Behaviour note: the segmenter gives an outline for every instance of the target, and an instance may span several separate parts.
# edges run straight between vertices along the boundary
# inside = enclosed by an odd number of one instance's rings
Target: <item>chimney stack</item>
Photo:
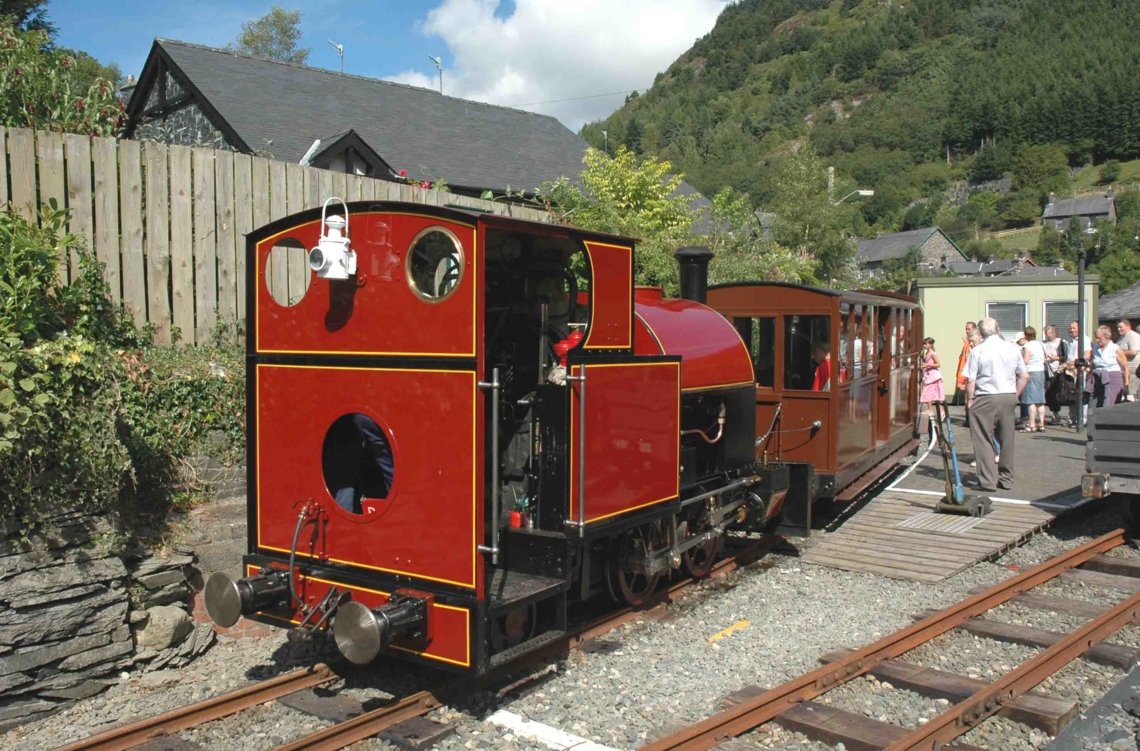
[[[682,298],[692,300],[702,303],[707,303],[708,273],[708,265],[714,254],[709,248],[701,246],[687,246],[677,250],[674,255],[678,262],[680,269],[680,292]]]

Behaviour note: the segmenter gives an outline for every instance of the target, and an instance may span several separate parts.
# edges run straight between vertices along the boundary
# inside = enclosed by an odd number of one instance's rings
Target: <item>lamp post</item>
[[[439,77],[439,89],[441,96],[443,93],[442,63],[442,56],[433,56],[429,55],[428,57],[435,65],[437,69]]]
[[[328,43],[334,48],[340,60],[340,72],[344,74],[344,45],[337,43],[330,39],[327,39]]]
[[[1086,428],[1085,381],[1085,370],[1088,364],[1084,359],[1084,353],[1083,344],[1085,336],[1085,272],[1087,251],[1082,241],[1078,248],[1078,306],[1077,317],[1078,329],[1076,345],[1078,349],[1077,358],[1077,396],[1078,402],[1077,429],[1078,433],[1083,434]],[[1083,232],[1091,237],[1097,235],[1098,229],[1091,225]],[[1069,221],[1079,221],[1078,217],[1073,217]]]

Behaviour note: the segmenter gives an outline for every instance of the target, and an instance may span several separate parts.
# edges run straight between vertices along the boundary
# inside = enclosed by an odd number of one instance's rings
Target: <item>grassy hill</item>
[[[582,135],[600,149],[606,129],[610,147],[622,142],[639,153],[670,160],[689,182],[709,196],[725,185],[750,194],[759,207],[771,193],[772,166],[793,150],[808,145],[816,149],[847,183],[875,189],[875,197],[863,205],[864,232],[904,229],[909,222],[930,222],[944,210],[945,190],[953,179],[989,180],[1013,169],[1020,205],[1012,197],[997,208],[1006,226],[1026,221],[1045,192],[1072,192],[1066,167],[1140,158],[1140,14],[1126,4],[1096,0],[743,0],[725,8],[714,29],[671,65],[643,95],[634,95],[608,119],[583,127]],[[1040,173],[1055,154],[1065,175]],[[1096,181],[1096,168],[1080,173],[1078,180]]]

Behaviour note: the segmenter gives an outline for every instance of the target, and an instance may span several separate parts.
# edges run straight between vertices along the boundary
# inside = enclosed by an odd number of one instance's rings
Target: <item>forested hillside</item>
[[[1135,2],[1101,0],[744,0],[725,8],[714,29],[656,79],[653,87],[604,121],[585,126],[583,134],[594,146],[625,144],[638,153],[670,160],[689,182],[710,196],[725,185],[749,194],[758,207],[772,194],[773,165],[794,149],[810,144],[847,183],[874,189],[876,195],[863,205],[864,233],[932,223],[942,205],[951,180],[989,180],[1014,170],[1013,190],[987,203],[993,228],[1026,224],[1039,214],[1044,194],[1071,190],[1067,168],[1140,157],[1140,10]],[[976,234],[986,219],[971,215],[964,220]],[[959,219],[943,213],[943,224]]]

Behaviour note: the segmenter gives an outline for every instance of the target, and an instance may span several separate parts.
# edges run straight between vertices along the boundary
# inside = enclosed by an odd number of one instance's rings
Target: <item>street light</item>
[[[1077,427],[1078,433],[1084,433],[1086,422],[1086,407],[1084,403],[1085,393],[1085,366],[1089,365],[1084,360],[1085,316],[1085,276],[1087,251],[1082,241],[1077,248],[1078,256],[1078,303],[1077,320],[1078,328],[1076,344],[1077,348],[1077,398],[1078,402],[1077,419]],[[1098,233],[1098,229],[1091,225],[1082,232],[1092,238]],[[1071,217],[1069,221],[1079,221],[1079,217]]]
[[[442,63],[442,56],[433,56],[429,55],[428,57],[436,66],[439,76],[439,89],[441,96],[443,93]]]
[[[334,48],[340,59],[340,72],[344,74],[344,45],[337,43],[330,39],[327,39],[328,43]]]
[[[869,197],[874,196],[874,190],[866,189],[858,189],[849,193],[838,200],[833,202],[833,205],[839,205],[852,196]]]

